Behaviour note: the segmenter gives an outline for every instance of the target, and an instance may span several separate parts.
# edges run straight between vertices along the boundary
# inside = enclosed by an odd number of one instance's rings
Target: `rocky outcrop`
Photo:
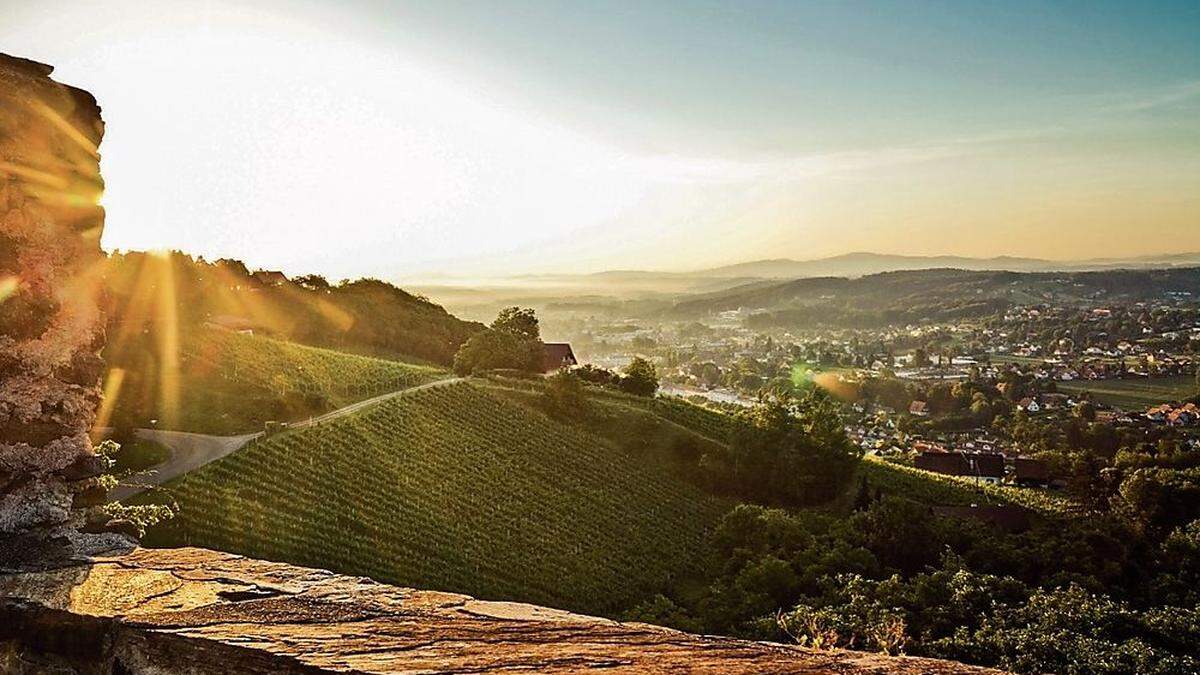
[[[371,673],[527,672],[560,673],[597,669],[619,672],[817,673],[978,673],[997,672],[938,660],[883,656],[843,651],[815,651],[788,646],[693,635],[642,624],[623,623],[524,604],[477,600],[463,595],[400,588],[326,572],[192,548],[165,550],[138,549],[128,554],[52,570],[0,575],[0,671],[16,673],[293,673],[346,672]]]
[[[103,468],[88,439],[100,393],[102,328],[96,300],[103,260],[99,245],[104,213],[98,202],[102,191],[98,147],[104,130],[99,108],[91,94],[51,81],[52,67],[0,54],[0,567],[46,557],[49,545],[68,551],[85,507],[104,500],[96,478]]]

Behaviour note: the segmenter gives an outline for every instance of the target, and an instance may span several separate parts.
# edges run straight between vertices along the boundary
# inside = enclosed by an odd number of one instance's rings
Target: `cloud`
[[[876,169],[932,161],[966,154],[968,150],[965,142],[948,143],[906,147],[894,147],[809,154],[789,157],[761,159],[737,159],[664,155],[630,158],[630,169],[649,180],[660,183],[699,184],[784,183],[819,177],[843,177]]]
[[[1172,106],[1200,96],[1200,80],[1181,83],[1163,88],[1156,91],[1142,92],[1138,95],[1129,98],[1131,99],[1106,108],[1111,112],[1142,112]]]

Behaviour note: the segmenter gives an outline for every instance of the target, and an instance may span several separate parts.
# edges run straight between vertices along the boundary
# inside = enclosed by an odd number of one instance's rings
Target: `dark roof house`
[[[967,453],[965,457],[969,466],[968,475],[999,479],[1004,477],[1004,455],[996,453]]]
[[[279,286],[288,282],[287,277],[281,271],[267,270],[258,270],[251,275],[255,280],[264,285],[271,286]]]
[[[948,475],[966,475],[968,465],[962,453],[954,452],[923,452],[915,458],[914,463],[916,468]]]
[[[948,475],[989,478],[998,480],[1004,476],[1004,455],[992,453],[930,452],[924,452],[915,458],[913,466],[925,470]]]
[[[543,358],[543,372],[552,372],[564,367],[568,367],[577,365],[577,361],[569,343],[544,343]]]
[[[1014,476],[1015,482],[1019,485],[1047,485],[1050,480],[1049,466],[1042,460],[1021,457],[1017,457],[1014,461],[1015,472]]]

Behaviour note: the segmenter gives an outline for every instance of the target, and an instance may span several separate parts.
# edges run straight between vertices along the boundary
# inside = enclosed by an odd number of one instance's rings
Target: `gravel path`
[[[159,465],[129,477],[108,493],[111,501],[121,501],[221,458],[243,447],[250,441],[264,434],[260,432],[233,436],[223,436],[142,428],[134,431],[136,438],[156,442],[168,448],[171,456]],[[463,382],[467,378],[453,377],[398,390],[360,401],[309,419],[289,424],[289,429],[303,428],[325,422],[354,413],[387,400],[427,389]]]

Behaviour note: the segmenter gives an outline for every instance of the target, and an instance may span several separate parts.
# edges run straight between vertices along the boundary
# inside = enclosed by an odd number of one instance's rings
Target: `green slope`
[[[1172,376],[1167,377],[1109,380],[1058,382],[1058,390],[1066,392],[1090,392],[1094,401],[1120,408],[1127,411],[1144,412],[1147,408],[1163,403],[1177,401],[1194,396],[1199,392],[1194,376]]]
[[[1048,490],[1007,485],[990,485],[978,483],[969,477],[951,476],[897,464],[872,456],[866,456],[860,465],[859,476],[865,477],[871,488],[879,488],[886,494],[897,495],[931,505],[1015,505],[1024,507],[1044,516],[1057,518],[1076,514],[1079,509],[1065,494]],[[854,494],[858,483],[852,482],[845,498]]]
[[[111,356],[110,364],[126,373],[113,420],[132,426],[148,426],[153,419],[158,427],[206,433],[229,434],[261,430],[266,420],[290,421],[305,418],[376,395],[450,376],[441,369],[311,347],[263,337],[199,328],[186,336],[181,347],[178,368],[178,403],[173,413],[162,395],[170,377],[165,376],[151,349],[133,350]]]
[[[624,449],[575,423],[553,420],[532,407],[474,384],[460,383],[412,393],[316,428],[290,432],[253,445],[166,486],[181,508],[177,518],[149,534],[151,545],[197,545],[368,576],[397,584],[464,592],[484,598],[514,599],[598,613],[620,612],[694,569],[703,550],[705,536],[728,506],[664,468],[661,458]]]

